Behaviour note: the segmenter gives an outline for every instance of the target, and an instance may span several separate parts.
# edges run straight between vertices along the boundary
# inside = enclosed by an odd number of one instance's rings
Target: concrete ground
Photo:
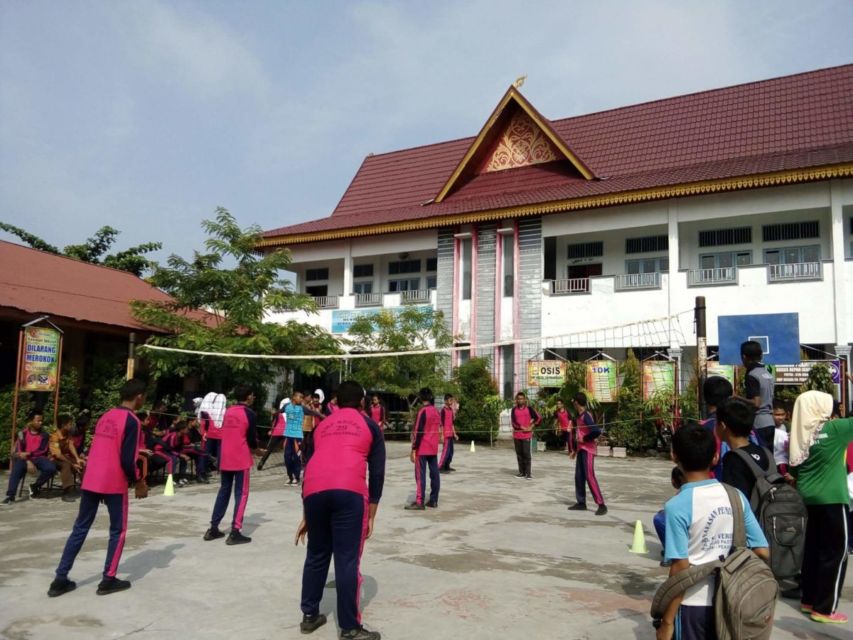
[[[413,492],[412,468],[405,443],[390,443],[387,480],[373,538],[366,545],[362,566],[364,623],[389,639],[442,638],[618,639],[655,637],[647,615],[652,594],[666,574],[658,565],[660,550],[650,519],[670,493],[668,462],[648,459],[598,460],[599,477],[611,512],[606,517],[568,511],[573,463],[557,453],[534,454],[534,481],[514,479],[514,455],[509,449],[458,448],[455,474],[442,476],[440,508],[423,512],[406,512],[402,508]],[[306,549],[292,545],[300,514],[300,490],[285,486],[279,466],[254,473],[244,532],[254,538],[250,545],[229,547],[222,541],[203,542],[217,485],[182,488],[174,497],[164,497],[159,486],[146,501],[131,501],[128,538],[118,576],[132,580],[132,590],[104,597],[94,595],[104,560],[107,514],[101,513],[70,577],[79,583],[76,591],[53,600],[45,597],[56,563],[76,513],[76,506],[53,499],[28,500],[0,509],[0,635],[9,640],[132,638],[182,639],[191,638],[248,640],[298,637],[301,569]],[[773,638],[853,638],[853,628],[822,627],[801,616],[789,601],[779,601]],[[336,638],[334,588],[327,588],[321,610],[330,614],[330,624],[313,634],[319,640]],[[644,522],[648,554],[629,554],[635,520]],[[851,591],[847,587],[840,610],[852,616]]]

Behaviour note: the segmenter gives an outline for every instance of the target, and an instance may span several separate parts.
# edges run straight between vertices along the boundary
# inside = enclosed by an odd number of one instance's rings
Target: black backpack
[[[774,613],[779,587],[770,569],[747,545],[743,509],[739,492],[733,487],[723,484],[731,506],[733,522],[733,542],[730,554],[711,562],[693,566],[668,578],[655,594],[651,608],[651,615],[657,627],[673,599],[709,576],[714,576],[714,620],[718,640],[769,640],[772,634]]]
[[[807,509],[798,491],[787,483],[777,471],[771,454],[767,452],[771,464],[770,471],[764,471],[747,452],[741,449],[732,449],[734,453],[744,460],[755,477],[755,484],[750,499],[750,505],[768,541],[771,555],[770,566],[776,579],[790,578],[800,574],[804,549],[807,518]]]

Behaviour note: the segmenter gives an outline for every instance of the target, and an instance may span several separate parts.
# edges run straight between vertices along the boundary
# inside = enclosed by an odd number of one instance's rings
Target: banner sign
[[[543,388],[550,387],[562,387],[566,379],[567,370],[565,362],[558,360],[530,360],[528,364],[527,386]]]
[[[24,343],[22,353],[23,362],[21,364],[22,372],[20,389],[24,391],[53,391],[57,383],[60,335],[58,331],[52,328],[36,327],[27,327],[24,332]]]
[[[417,309],[418,311],[425,312],[433,308],[429,305],[409,305],[396,307],[343,310],[334,310],[332,313],[332,322],[331,333],[338,334],[346,333],[355,322],[361,318],[375,316],[386,310],[398,316],[403,311],[407,309]]]
[[[657,361],[651,360],[642,362],[643,399],[647,400],[654,396],[658,391],[664,391],[675,392],[675,363],[668,361]]]
[[[722,377],[729,381],[734,386],[735,381],[734,374],[735,369],[734,365],[721,364],[717,362],[712,362],[708,361],[706,365],[708,377],[715,376]]]
[[[594,360],[587,362],[586,382],[585,387],[598,402],[607,403],[615,402],[617,399],[618,388],[617,375],[617,362],[606,360]]]
[[[808,376],[812,368],[816,365],[821,364],[826,365],[829,369],[833,383],[837,384],[841,384],[841,364],[839,360],[815,360],[811,361],[803,361],[799,364],[791,365],[777,365],[772,368],[775,376],[776,384],[786,386],[799,386],[807,382]]]

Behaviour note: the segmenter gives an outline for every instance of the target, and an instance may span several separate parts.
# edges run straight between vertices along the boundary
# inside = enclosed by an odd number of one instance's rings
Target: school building
[[[719,315],[798,312],[800,341],[820,357],[849,359],[853,337],[853,64],[556,120],[547,119],[513,86],[508,89],[476,136],[367,156],[331,216],[264,232],[262,249],[289,248],[299,290],[315,297],[318,314],[278,314],[277,319],[299,318],[342,334],[353,317],[379,309],[425,304],[442,311],[459,343],[492,358],[496,377],[505,393],[526,386],[526,361],[538,358],[588,359],[601,349],[619,360],[630,346],[643,356],[659,351],[681,362],[686,373],[696,357],[692,312],[696,295],[707,298],[708,344],[716,346]]]

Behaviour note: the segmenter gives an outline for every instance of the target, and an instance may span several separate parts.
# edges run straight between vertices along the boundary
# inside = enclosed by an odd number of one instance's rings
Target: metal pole
[[[17,434],[17,422],[19,398],[20,381],[22,364],[22,355],[24,330],[22,327],[19,332],[18,356],[16,366],[16,376],[15,387],[13,395],[13,403],[10,451],[9,470],[11,472],[14,461],[13,456]]]
[[[706,417],[706,413],[703,389],[703,384],[707,376],[707,337],[706,314],[706,302],[704,296],[697,296],[695,300],[695,314],[697,341],[697,363],[698,395],[699,409],[702,417]]]
[[[57,420],[58,420],[59,404],[59,396],[61,384],[62,362],[62,356],[64,337],[63,333],[60,332],[59,336],[59,340],[57,360],[57,375],[54,396],[54,425],[58,427]]]
[[[130,332],[128,338],[128,355],[127,364],[126,379],[129,380],[133,378],[135,374],[135,356],[136,336],[136,332]]]

